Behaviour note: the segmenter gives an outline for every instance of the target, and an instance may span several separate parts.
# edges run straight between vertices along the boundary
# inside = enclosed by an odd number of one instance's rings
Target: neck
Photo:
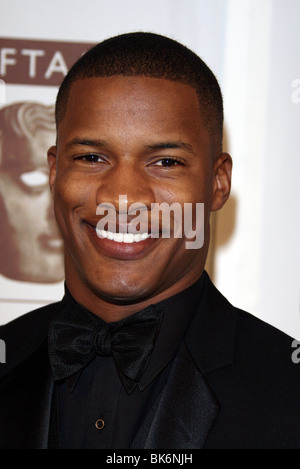
[[[142,298],[124,302],[117,301],[109,298],[105,298],[101,292],[87,284],[81,282],[80,286],[71,276],[66,275],[66,284],[70,293],[75,300],[84,307],[99,317],[106,322],[114,322],[125,318],[151,305],[156,304],[167,299],[188,288],[201,276],[202,272],[201,271],[197,277],[190,280],[186,279],[178,285],[173,285],[169,288],[161,292],[156,293],[156,292],[146,298]]]
[[[170,279],[170,274],[162,275],[155,281],[145,283],[141,285],[137,285],[138,277],[132,282],[127,284],[124,290],[126,298],[115,297],[111,295],[112,289],[110,284],[105,284],[105,278],[101,279],[101,274],[89,276],[81,273],[79,269],[75,266],[71,257],[66,251],[65,254],[65,276],[66,284],[70,293],[75,300],[84,307],[107,322],[114,322],[125,318],[153,304],[156,304],[169,298],[185,290],[195,283],[201,276],[203,272],[208,248],[208,242],[201,248],[202,256],[191,270],[189,265],[187,269],[177,278]],[[115,282],[114,289],[117,296],[119,291]],[[122,279],[120,281],[122,285]]]

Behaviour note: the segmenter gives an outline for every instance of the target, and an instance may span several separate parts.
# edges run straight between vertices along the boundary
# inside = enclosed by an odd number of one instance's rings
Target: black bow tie
[[[112,355],[114,359],[120,378],[128,394],[134,390],[144,371],[149,361],[162,316],[162,312],[157,310],[154,306],[150,306],[139,312],[123,320],[112,323],[107,323],[72,300],[71,302],[63,302],[64,306],[49,327],[48,345],[50,361],[55,380],[62,380],[77,372],[90,363],[96,355]]]

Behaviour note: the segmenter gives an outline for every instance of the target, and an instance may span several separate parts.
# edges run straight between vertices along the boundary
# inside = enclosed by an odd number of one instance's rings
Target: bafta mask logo
[[[55,220],[48,180],[47,151],[49,147],[55,143],[55,134],[54,107],[32,102],[22,102],[5,106],[0,111],[0,221],[1,225],[0,238],[1,253],[0,260],[0,273],[8,278],[20,281],[43,283],[51,283],[61,281],[64,277],[63,254],[63,243]]]

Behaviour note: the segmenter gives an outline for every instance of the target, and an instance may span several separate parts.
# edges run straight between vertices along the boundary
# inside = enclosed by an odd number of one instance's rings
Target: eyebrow
[[[194,154],[193,146],[185,142],[175,140],[177,141],[173,141],[159,142],[145,145],[145,148],[149,151],[156,151],[168,149],[180,149],[188,152]],[[67,143],[67,147],[71,147],[73,146],[80,145],[94,147],[103,148],[108,146],[108,144],[105,140],[74,137],[71,141]]]
[[[71,141],[67,143],[67,147],[70,147],[78,145],[88,146],[95,147],[103,148],[103,147],[107,146],[107,144],[104,140],[98,139],[80,138],[76,137],[71,140]]]
[[[157,151],[167,149],[179,149],[187,151],[190,153],[194,153],[193,147],[189,144],[182,141],[168,141],[166,142],[160,142],[148,145],[146,145],[146,148],[153,151]]]

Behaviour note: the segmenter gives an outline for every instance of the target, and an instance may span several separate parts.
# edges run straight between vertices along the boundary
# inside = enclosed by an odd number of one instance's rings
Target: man
[[[56,106],[57,142],[48,152],[51,191],[53,196],[56,216],[65,244],[66,293],[62,302],[34,311],[1,328],[0,335],[7,343],[7,360],[0,383],[0,439],[2,448],[125,448],[178,449],[211,448],[300,448],[299,399],[300,380],[298,368],[291,360],[291,338],[246,313],[231,306],[212,284],[204,269],[209,242],[209,213],[221,208],[229,196],[232,162],[230,156],[222,151],[222,100],[218,83],[210,70],[195,54],[173,40],[149,33],[131,33],[112,38],[96,46],[79,60],[68,73],[59,90]],[[187,248],[188,235],[175,236],[175,215],[170,211],[170,236],[164,236],[164,224],[160,215],[157,232],[152,232],[152,206],[164,203],[169,207],[178,206],[191,210],[194,237],[198,204],[205,204],[200,230],[204,235],[202,247]],[[129,229],[139,211],[141,217],[133,234]],[[103,227],[100,215],[108,216]]]
[[[48,177],[48,169],[45,153],[55,139],[54,106],[48,106],[33,102],[18,102],[3,107],[0,111],[0,212],[1,231],[0,240],[1,245],[0,268],[0,273],[12,280],[40,283],[52,283],[60,281],[64,278],[63,249],[63,243],[54,217],[52,200],[49,194]]]

